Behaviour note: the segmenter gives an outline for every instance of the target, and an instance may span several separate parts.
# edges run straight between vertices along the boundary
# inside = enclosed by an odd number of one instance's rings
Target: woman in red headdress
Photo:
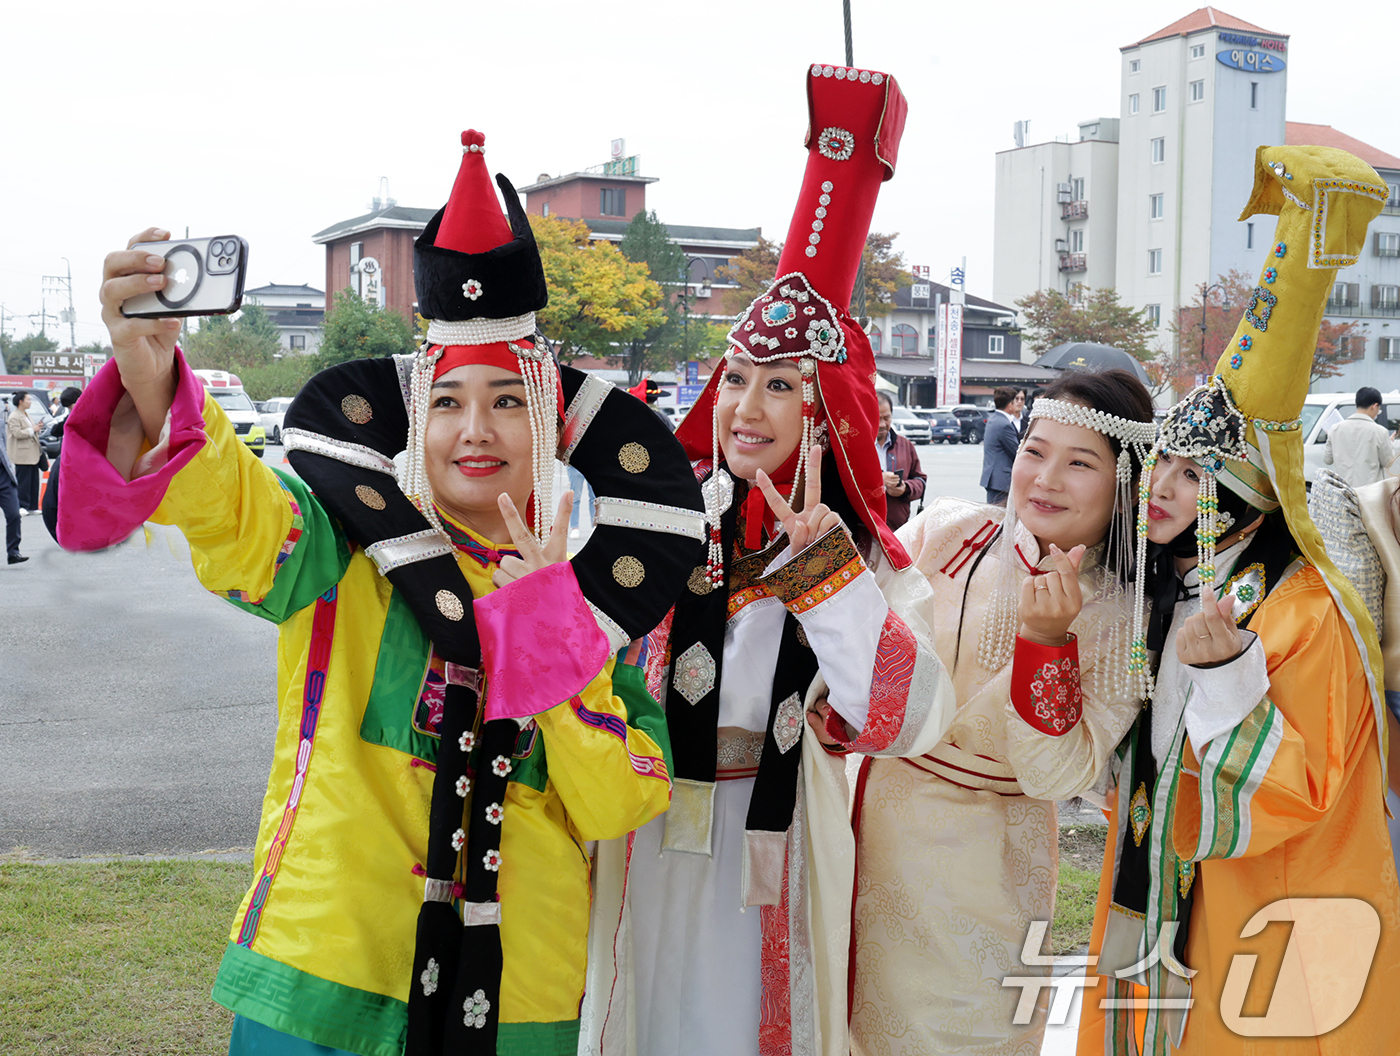
[[[709,555],[654,638],[649,681],[665,704],[675,766],[671,808],[627,843],[601,848],[590,951],[590,1052],[675,1056],[806,1052],[847,1055],[846,971],[854,855],[846,804],[845,755],[852,751],[895,756],[926,751],[942,734],[954,702],[946,675],[930,645],[928,589],[885,524],[883,472],[875,448],[878,418],[870,344],[846,311],[880,183],[892,175],[906,104],[892,77],[871,71],[815,66],[807,77],[812,119],[806,177],[775,281],[737,320],[724,359],[677,433],[703,483],[709,530]]]

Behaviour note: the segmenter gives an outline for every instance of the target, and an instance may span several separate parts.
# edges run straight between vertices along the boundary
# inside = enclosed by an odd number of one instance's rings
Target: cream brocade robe
[[[1130,617],[1127,600],[1095,601],[1099,574],[1091,551],[1080,570],[1085,606],[1070,629],[1077,635],[1083,692],[1083,718],[1060,737],[1043,734],[1022,720],[1010,703],[1011,664],[990,673],[977,663],[985,611],[1000,574],[1000,543],[982,559],[970,591],[966,589],[976,553],[965,543],[1005,515],[999,508],[941,497],[897,533],[932,587],[939,617],[934,630],[936,652],[951,673],[958,705],[953,722],[939,745],[926,756],[909,759],[876,758],[865,762],[856,802],[858,833],[852,1047],[857,1056],[911,1056],[949,1052],[1038,1056],[1044,1031],[1045,993],[1028,1025],[1012,1026],[1021,988],[1002,986],[1003,977],[1045,974],[1048,968],[1022,965],[1021,952],[1031,920],[1052,920],[1058,864],[1056,801],[1082,794],[1093,786],[1140,709],[1138,695],[1110,668],[1126,661],[1125,651],[1109,657],[1114,627]],[[1041,568],[1051,567],[1023,526],[1017,532],[1021,551]]]

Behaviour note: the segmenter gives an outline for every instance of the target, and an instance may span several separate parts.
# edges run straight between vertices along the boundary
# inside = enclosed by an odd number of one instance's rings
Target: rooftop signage
[[[1237,48],[1228,50],[1222,50],[1217,53],[1217,61],[1229,67],[1250,72],[1263,73],[1278,72],[1285,68],[1286,62],[1282,56],[1265,52]]]
[[[1286,40],[1261,38],[1226,32],[1220,32],[1217,39],[1222,43],[1242,45],[1249,47],[1255,47],[1282,52],[1286,50]]]

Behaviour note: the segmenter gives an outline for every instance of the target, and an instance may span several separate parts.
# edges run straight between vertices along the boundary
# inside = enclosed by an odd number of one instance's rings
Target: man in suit
[[[993,394],[996,411],[988,419],[983,440],[984,454],[980,485],[985,489],[988,503],[1003,506],[1007,503],[1011,481],[1011,468],[1017,451],[1021,412],[1025,401],[1024,395],[1020,390],[1007,386],[996,388]]]
[[[6,524],[6,551],[8,564],[17,564],[27,561],[27,557],[20,554],[19,550],[22,526],[17,478],[15,470],[6,450],[6,444],[0,442],[0,508],[3,512]]]
[[[1382,396],[1375,387],[1364,386],[1357,391],[1355,399],[1356,410],[1350,417],[1334,425],[1328,433],[1324,458],[1326,463],[1335,467],[1335,471],[1355,489],[1385,479],[1396,453],[1389,431],[1375,420],[1382,410]]]
[[[913,443],[892,429],[893,410],[891,396],[880,390],[877,394],[879,414],[876,444],[882,467],[887,501],[886,522],[891,529],[897,529],[909,520],[912,503],[922,498],[925,492],[926,476],[922,469]]]

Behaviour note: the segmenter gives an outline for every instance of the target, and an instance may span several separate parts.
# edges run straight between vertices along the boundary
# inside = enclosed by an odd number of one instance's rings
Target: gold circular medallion
[[[378,511],[386,509],[386,503],[381,494],[371,487],[364,485],[358,485],[355,489],[355,494],[364,505]]]
[[[343,398],[341,402],[341,408],[346,418],[355,424],[363,425],[369,422],[373,415],[372,408],[368,401],[361,396],[352,394]]]
[[[635,442],[629,442],[621,447],[618,453],[618,460],[620,464],[627,472],[635,474],[645,471],[650,463],[650,455],[645,447]]]
[[[711,592],[715,588],[709,577],[705,566],[699,565],[693,570],[688,579],[688,588],[694,594],[702,596]]]
[[[463,619],[465,610],[461,601],[454,593],[444,589],[437,592],[435,598],[436,604],[441,613],[450,620],[459,621]]]
[[[817,553],[812,555],[808,560],[806,569],[803,571],[812,576],[823,576],[827,574],[831,566],[831,560],[825,553]]]
[[[624,555],[616,560],[612,569],[615,580],[622,586],[629,588],[633,588],[640,585],[645,577],[645,571],[642,562],[635,557]]]

